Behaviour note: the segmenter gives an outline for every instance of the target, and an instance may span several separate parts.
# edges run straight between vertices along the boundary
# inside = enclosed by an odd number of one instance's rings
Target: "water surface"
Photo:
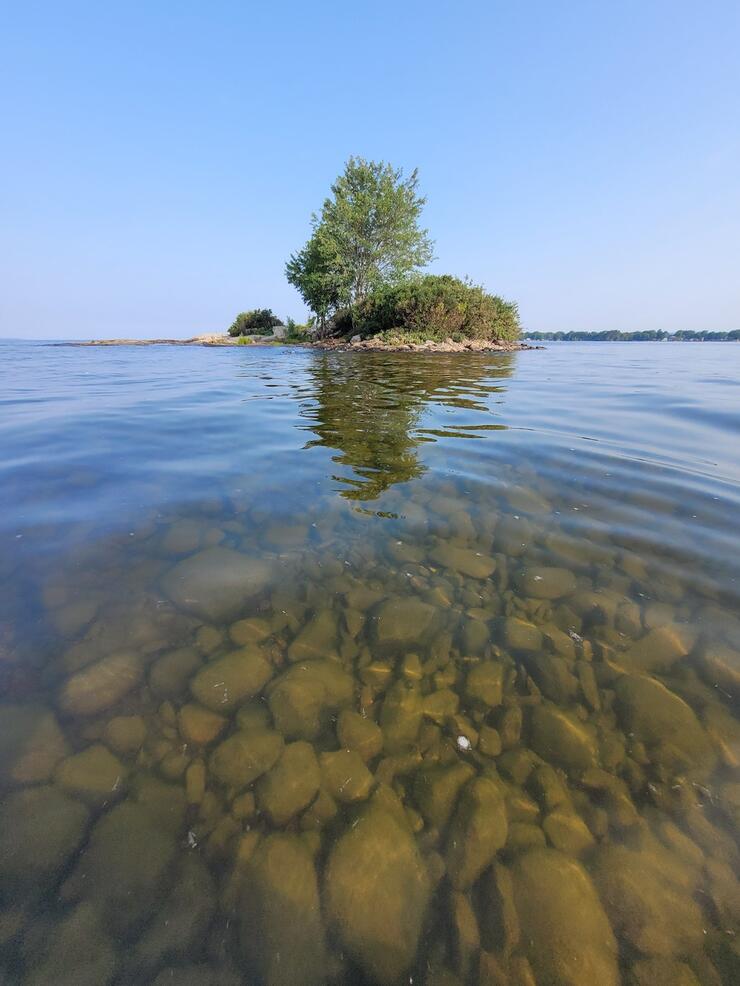
[[[728,984],[740,981],[738,827],[740,811],[740,348],[734,345],[578,344],[503,356],[321,353],[295,349],[83,348],[1,343],[0,374],[0,983],[139,984],[575,984]]]

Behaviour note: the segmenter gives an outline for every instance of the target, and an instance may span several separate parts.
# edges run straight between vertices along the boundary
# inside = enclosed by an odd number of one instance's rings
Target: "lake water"
[[[740,345],[574,344],[502,356],[322,353],[297,349],[79,348],[5,342],[0,354],[0,983],[29,986],[398,984],[536,986],[715,986],[740,982]]]

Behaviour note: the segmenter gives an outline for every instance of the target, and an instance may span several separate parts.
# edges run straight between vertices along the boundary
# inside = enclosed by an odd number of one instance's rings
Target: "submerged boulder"
[[[449,765],[433,765],[417,772],[414,783],[414,799],[425,821],[432,827],[442,830],[446,827],[453,812],[461,789],[471,780],[475,772],[471,765],[462,761]]]
[[[191,556],[175,565],[163,578],[162,585],[165,592],[178,608],[185,610],[214,623],[220,623],[235,617],[244,606],[266,589],[273,575],[272,566],[263,559],[251,557],[225,547],[212,547]]]
[[[172,889],[135,947],[129,966],[143,979],[145,971],[158,969],[163,962],[185,957],[193,947],[197,948],[208,929],[216,909],[217,900],[215,883],[206,865],[200,857],[194,854],[184,855],[178,867],[179,871]]]
[[[99,820],[92,831],[89,842],[79,858],[71,874],[62,887],[61,898],[68,902],[88,901],[98,910],[106,926],[117,934],[125,934],[142,924],[156,907],[158,896],[175,854],[175,840],[172,833],[162,826],[159,815],[144,805],[126,801],[117,806]]]
[[[540,566],[529,566],[520,572],[516,580],[516,584],[519,591],[523,596],[538,599],[553,600],[573,593],[577,586],[576,578],[570,570],[564,568]]]
[[[413,963],[430,894],[430,884],[427,872],[411,832],[400,815],[381,803],[374,801],[364,808],[352,825],[334,846],[326,868],[324,889],[327,916],[347,952],[361,967],[366,974],[378,983],[393,983],[400,979]]]
[[[273,675],[273,667],[259,649],[246,647],[206,664],[196,675],[191,682],[191,693],[204,707],[216,712],[223,712],[232,710],[246,700],[258,694]]]
[[[465,889],[471,886],[494,859],[497,853],[506,843],[508,828],[506,806],[501,788],[495,781],[484,777],[478,777],[471,781],[462,792],[448,833],[446,857],[448,874],[455,889]]]
[[[92,904],[81,904],[54,926],[43,946],[32,956],[27,974],[23,981],[24,986],[47,986],[51,982],[57,986],[107,986],[113,979],[117,962],[117,955],[112,941],[101,926],[100,917]]]
[[[218,745],[211,756],[209,763],[210,770],[216,779],[226,786],[238,790],[247,786],[274,766],[281,754],[283,747],[283,739],[280,733],[270,730],[260,732],[250,733],[240,731],[231,736]]]
[[[319,764],[312,746],[307,741],[297,741],[285,747],[279,760],[260,780],[257,786],[257,804],[274,824],[282,826],[312,802],[318,791],[321,779]]]
[[[93,807],[101,806],[123,794],[123,785],[128,772],[121,762],[102,744],[96,743],[64,760],[59,764],[55,773],[55,783],[68,793],[77,797]]]
[[[615,932],[641,953],[648,956],[687,956],[703,948],[705,924],[701,910],[692,897],[697,885],[697,866],[686,859],[680,859],[652,840],[637,849],[619,845],[606,846],[599,850],[593,862],[594,879]]]
[[[496,569],[496,563],[495,559],[483,553],[470,548],[458,546],[444,540],[430,554],[430,560],[435,564],[475,579],[488,579]]]
[[[247,962],[255,969],[263,986],[322,986],[326,981],[326,951],[317,880],[313,858],[299,836],[279,833],[270,835],[262,841],[246,865],[241,906],[240,943]]]
[[[679,697],[654,678],[640,675],[623,675],[615,685],[618,715],[625,732],[633,735],[651,748],[670,754],[676,750],[685,763],[704,773],[711,772],[716,760],[716,755],[711,742],[691,708]]]
[[[545,760],[562,767],[567,770],[582,771],[597,764],[597,745],[595,739],[586,726],[569,713],[555,706],[544,704],[535,708],[532,713],[530,742],[533,750]]]
[[[620,979],[617,963],[617,942],[593,884],[581,864],[553,849],[535,849],[518,856],[511,870],[516,909],[521,925],[522,942],[538,983],[556,986],[618,986]]]
[[[385,751],[390,754],[401,752],[415,743],[422,723],[424,707],[420,691],[417,686],[409,686],[403,681],[397,681],[388,691],[384,700],[380,715],[380,724],[383,734]]]
[[[53,787],[45,786],[25,789],[11,794],[0,804],[0,895],[9,894],[16,898],[28,892],[42,894],[59,875],[80,846],[88,823],[89,815],[87,807]]]
[[[336,651],[337,643],[337,618],[331,610],[325,609],[315,614],[311,620],[300,630],[288,649],[288,659],[293,662],[310,659],[325,658]]]
[[[40,705],[4,705],[0,706],[0,785],[40,783],[50,779],[57,764],[69,751],[65,738],[52,711]]]
[[[670,624],[652,629],[633,644],[627,651],[620,655],[617,660],[620,666],[628,671],[636,673],[648,673],[668,670],[678,661],[689,654],[695,644],[697,635],[694,629],[684,624]]]
[[[374,638],[379,647],[390,649],[412,647],[426,641],[433,630],[436,622],[437,612],[433,606],[414,597],[394,597],[381,602],[372,614],[372,623]]]
[[[113,706],[132,690],[141,680],[143,673],[141,659],[132,652],[118,652],[90,665],[68,678],[62,687],[59,698],[59,706],[64,713],[77,716],[89,716],[97,714]]]
[[[350,704],[354,694],[354,683],[352,677],[338,664],[332,661],[307,661],[295,664],[276,679],[269,690],[268,701],[275,725],[286,739],[299,739],[314,740],[329,726],[332,716],[340,709]]]

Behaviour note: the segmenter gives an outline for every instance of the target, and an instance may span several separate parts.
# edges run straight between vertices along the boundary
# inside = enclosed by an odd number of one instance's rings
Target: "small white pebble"
[[[469,750],[471,747],[471,742],[466,736],[460,735],[457,739],[457,743],[458,747],[462,750]]]

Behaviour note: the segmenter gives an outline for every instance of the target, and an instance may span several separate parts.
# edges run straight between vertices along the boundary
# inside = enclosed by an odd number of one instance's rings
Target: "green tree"
[[[418,194],[418,175],[416,169],[405,179],[402,171],[384,162],[367,161],[361,158],[350,158],[343,172],[331,187],[331,196],[325,200],[320,214],[312,217],[313,234],[303,250],[291,257],[286,267],[286,275],[320,319],[342,306],[353,307],[381,285],[397,282],[428,264],[433,257],[433,245],[426,230],[419,226],[421,213],[426,200]]]
[[[230,336],[235,337],[251,334],[270,334],[274,328],[283,324],[280,318],[275,315],[271,309],[255,309],[238,314],[228,331]]]
[[[286,265],[286,275],[288,280],[300,293],[304,301],[316,317],[320,336],[324,334],[327,319],[344,301],[348,294],[349,286],[342,267],[323,229],[314,228],[313,234],[302,250],[292,255]]]

